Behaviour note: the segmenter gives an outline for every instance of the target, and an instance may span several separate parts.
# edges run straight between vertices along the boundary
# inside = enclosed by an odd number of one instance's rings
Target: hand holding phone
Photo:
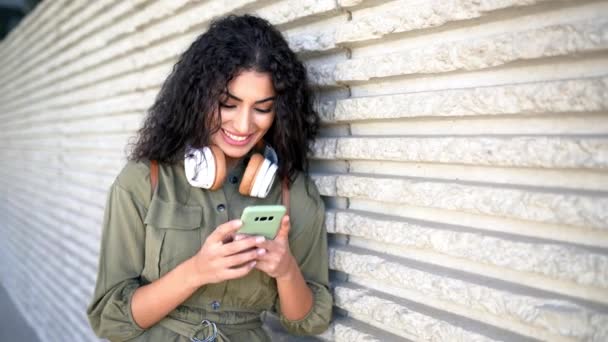
[[[280,227],[281,220],[286,212],[286,208],[282,205],[262,205],[258,206],[249,206],[245,208],[240,219],[244,223],[237,233],[239,234],[258,235],[263,236],[270,240],[275,238]]]

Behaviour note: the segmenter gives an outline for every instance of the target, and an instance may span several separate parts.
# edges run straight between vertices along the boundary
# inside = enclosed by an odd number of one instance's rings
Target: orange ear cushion
[[[250,196],[251,192],[255,179],[264,160],[264,158],[261,154],[255,153],[250,157],[250,160],[244,173],[243,178],[239,186],[239,193],[245,196]]]
[[[218,146],[212,145],[209,147],[215,159],[215,163],[216,167],[214,181],[210,189],[214,191],[220,188],[223,184],[225,180],[226,176],[226,165],[225,158],[224,154]]]

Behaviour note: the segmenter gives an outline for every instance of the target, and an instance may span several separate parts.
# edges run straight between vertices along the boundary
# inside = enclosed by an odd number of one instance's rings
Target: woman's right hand
[[[217,227],[207,238],[198,253],[190,259],[194,267],[194,280],[197,287],[212,283],[218,283],[226,280],[239,278],[248,274],[255,266],[257,257],[265,253],[264,249],[256,248],[256,244],[264,241],[264,237],[258,237],[252,236],[236,241],[231,241],[235,233],[242,225],[241,220],[231,220]]]

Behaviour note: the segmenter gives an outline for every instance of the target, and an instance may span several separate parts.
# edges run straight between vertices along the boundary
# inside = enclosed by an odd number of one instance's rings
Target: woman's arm
[[[290,320],[299,320],[305,317],[311,309],[313,305],[313,298],[312,293],[305,281],[296,261],[290,252],[289,245],[288,235],[290,227],[289,216],[284,216],[282,220],[280,229],[274,240],[266,241],[258,246],[267,251],[264,255],[259,258],[256,268],[268,274],[276,279],[278,292],[280,300],[281,311],[286,318]]]
[[[233,220],[221,225],[210,234],[197,254],[184,262],[157,280],[147,285],[138,288],[133,295],[131,306],[133,318],[139,327],[146,329],[155,324],[191,296],[197,289],[206,284],[216,283],[231,279],[243,277],[255,266],[255,260],[258,255],[257,250],[242,252],[256,246],[256,237],[251,237],[225,244],[224,242],[238,230],[242,224],[239,220]]]
[[[172,270],[157,280],[149,284],[137,288],[132,298],[131,305],[132,316],[136,324],[143,329],[147,329],[165,317],[170,312],[192,295],[198,288],[193,276],[193,263],[191,258]]]
[[[130,304],[134,292],[141,284],[140,276],[143,270],[145,259],[143,247],[145,243],[145,230],[143,219],[147,209],[140,201],[136,200],[132,192],[122,187],[117,179],[111,187],[109,191],[105,208],[97,276],[93,297],[87,309],[87,314],[92,330],[100,337],[115,341],[124,341],[135,338],[143,333],[143,329],[136,325],[131,315]],[[118,178],[142,178],[145,183],[144,170],[139,164],[129,163],[123,170]],[[149,185],[142,187],[142,196],[146,195],[143,191],[149,191]]]
[[[303,319],[312,310],[313,304],[313,296],[311,291],[306,283],[296,262],[294,261],[290,271],[283,277],[276,278],[281,311],[285,318],[292,321],[297,321]]]
[[[290,334],[301,335],[310,335],[322,333],[328,328],[332,312],[333,301],[329,286],[329,276],[327,234],[324,223],[325,217],[325,206],[316,187],[310,178],[301,174],[295,181],[290,190],[292,207],[289,220],[290,228],[286,268],[282,276],[278,274],[276,278],[279,295],[275,302],[274,309],[279,315],[280,322]]]
[[[223,273],[207,266],[234,265],[238,263],[246,263],[255,257],[251,254],[243,253],[239,260],[236,256],[229,258],[223,257],[250,248],[255,242],[250,240],[237,243],[217,243],[220,238],[206,240],[207,248],[202,248],[197,255],[159,279],[149,284],[142,286],[140,277],[144,267],[146,230],[143,222],[147,212],[144,199],[152,197],[148,179],[149,169],[144,164],[129,162],[110,189],[105,208],[98,272],[93,297],[87,309],[87,315],[93,331],[100,337],[115,341],[124,341],[132,339],[142,334],[146,328],[163,318],[169,312],[190,296],[199,286],[231,277],[238,277],[249,272],[252,266]],[[217,228],[215,235],[224,236],[239,228],[237,221],[225,225],[224,229]],[[210,254],[208,247],[213,245],[213,250]],[[124,188],[121,184],[129,184],[128,188]]]

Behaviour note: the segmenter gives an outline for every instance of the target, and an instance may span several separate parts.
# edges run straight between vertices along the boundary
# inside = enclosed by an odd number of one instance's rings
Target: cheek
[[[274,114],[270,115],[267,115],[263,117],[259,117],[259,118],[257,121],[257,126],[262,130],[266,131],[271,127],[274,120],[275,116]]]
[[[227,122],[233,120],[234,115],[234,110],[226,109],[222,109],[219,116],[219,119],[222,124]]]

